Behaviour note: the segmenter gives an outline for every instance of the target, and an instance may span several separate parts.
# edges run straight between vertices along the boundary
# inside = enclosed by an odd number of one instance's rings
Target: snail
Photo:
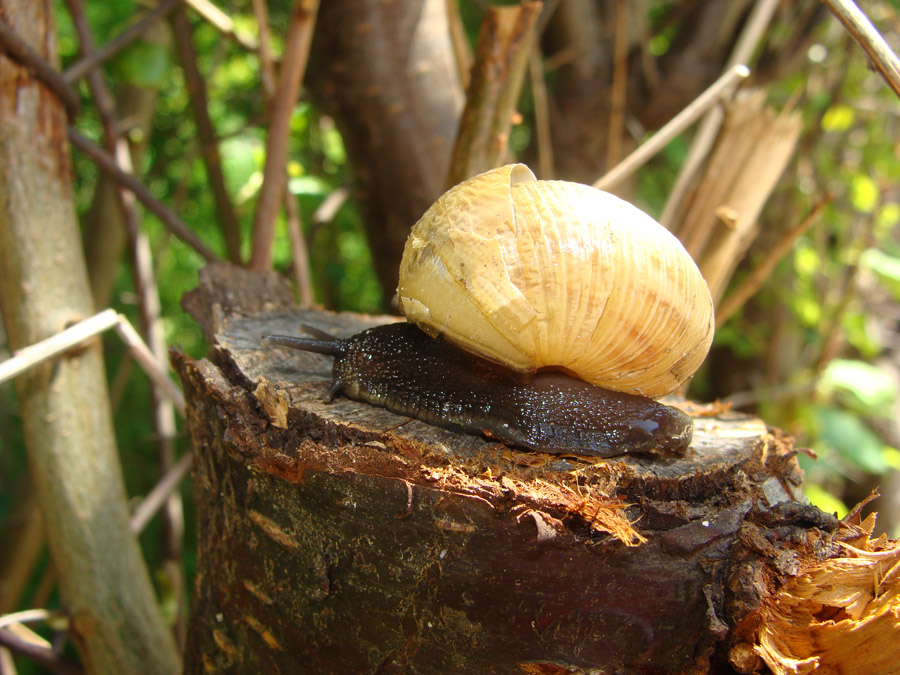
[[[577,183],[538,180],[524,164],[496,168],[461,183],[442,195],[412,228],[401,262],[398,297],[408,323],[379,326],[343,340],[320,334],[313,339],[265,335],[265,343],[325,353],[335,358],[329,401],[338,393],[451,429],[495,437],[511,445],[549,453],[609,457],[629,452],[681,455],[690,443],[694,424],[683,412],[653,400],[676,390],[696,371],[708,352],[713,334],[713,306],[710,292],[694,262],[675,237],[638,208],[610,194]]]

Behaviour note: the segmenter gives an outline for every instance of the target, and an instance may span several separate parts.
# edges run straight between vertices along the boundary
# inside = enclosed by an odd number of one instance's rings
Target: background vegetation
[[[736,286],[769,254],[784,229],[797,223],[827,194],[831,197],[820,216],[776,268],[758,294],[718,330],[712,355],[692,386],[691,396],[704,400],[722,399],[789,432],[819,457],[803,456],[808,496],[825,510],[843,514],[878,485],[885,496],[874,504],[884,528],[896,537],[900,526],[898,406],[900,304],[900,144],[900,103],[837,21],[812,3],[784,3],[754,54],[754,84],[764,87],[770,105],[800,111],[804,130],[795,155],[761,216],[761,232],[731,282]],[[230,257],[193,104],[197,104],[177,49],[178,31],[163,21],[104,65],[104,77],[113,93],[134,159],[134,171],[158,200],[176,212],[219,257]],[[290,116],[287,193],[296,201],[309,258],[314,301],[328,309],[375,313],[392,311],[389,288],[382,286],[367,239],[367,211],[355,188],[357,166],[325,98],[305,90]],[[263,93],[263,64],[252,46],[262,39],[251,2],[220,3],[231,23],[217,26],[193,10],[183,13],[206,89],[208,117],[217,136],[226,191],[239,224],[241,260],[250,260],[254,216],[265,170],[267,98]],[[116,336],[108,333],[104,345],[118,443],[129,495],[145,495],[160,479],[151,387]],[[139,326],[138,292],[128,255],[103,253],[98,246],[108,235],[98,203],[103,174],[85,153],[72,151],[74,189],[92,280],[109,276],[108,290],[94,286],[98,310],[111,305]],[[152,213],[142,213],[141,228],[149,240],[165,342],[200,357],[206,349],[200,330],[179,308],[181,295],[195,286],[203,258],[174,237]],[[24,547],[20,524],[31,522],[27,463],[15,392],[9,382],[0,386],[0,526],[7,540]],[[659,215],[694,137],[691,129],[664,148],[623,190],[647,211]],[[696,2],[639,2],[647,52],[662,63],[685,37]],[[83,7],[97,45],[109,42],[148,11],[138,0],[86,1]],[[155,520],[141,537],[171,621],[175,622],[185,585],[166,563],[165,537]],[[52,567],[46,550],[36,557],[22,587],[4,589],[2,611],[54,604]],[[526,84],[509,137],[510,155],[535,165],[538,158],[534,81]],[[62,69],[79,60],[80,42],[69,3],[57,0],[55,7]],[[104,131],[93,91],[80,80],[81,111],[73,125],[101,145]],[[283,209],[278,216],[272,256],[274,268],[292,279],[294,254]],[[269,0],[268,13],[271,52],[281,56],[291,15],[290,3]],[[900,2],[866,2],[865,10],[897,48]],[[592,182],[608,167],[602,157],[594,164],[567,159],[557,151],[557,176]],[[543,63],[549,87],[563,87],[565,52],[552,50],[544,39]],[[463,0],[458,7],[472,45],[487,3]],[[660,112],[660,122],[628,120],[627,133],[633,147],[678,109]],[[178,555],[188,580],[192,570],[190,484],[183,484],[188,543]],[[603,12],[605,46],[615,40],[611,1]],[[188,450],[185,437],[177,436],[177,455]]]

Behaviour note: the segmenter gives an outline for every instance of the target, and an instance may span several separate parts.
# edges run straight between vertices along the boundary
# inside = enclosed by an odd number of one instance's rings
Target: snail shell
[[[514,164],[487,171],[445,192],[413,227],[402,258],[398,291],[401,309],[407,318],[431,335],[440,335],[463,349],[524,373],[550,367],[566,370],[584,381],[607,389],[657,398],[675,390],[695,372],[708,352],[714,331],[713,304],[709,289],[692,259],[675,237],[644,212],[615,196],[578,183],[538,180],[524,164]]]

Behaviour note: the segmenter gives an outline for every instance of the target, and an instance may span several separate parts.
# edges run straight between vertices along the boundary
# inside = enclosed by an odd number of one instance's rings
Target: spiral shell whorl
[[[585,185],[560,181],[538,181],[525,165],[509,165],[481,174],[447,191],[412,229],[401,263],[399,293],[401,307],[407,318],[431,334],[441,334],[462,348],[523,372],[551,366],[566,369],[585,381],[609,389],[655,397],[670,393],[693,374],[707,354],[713,333],[713,308],[709,290],[693,261],[675,237],[642,211],[618,198]]]

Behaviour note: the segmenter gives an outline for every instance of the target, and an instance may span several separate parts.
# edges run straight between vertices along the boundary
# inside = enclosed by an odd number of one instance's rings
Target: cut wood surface
[[[695,406],[695,439],[685,458],[662,460],[631,456],[600,460],[515,451],[488,439],[458,434],[341,397],[324,404],[331,379],[330,358],[278,348],[260,348],[262,334],[297,334],[304,324],[341,336],[394,319],[296,309],[276,277],[215,264],[203,271],[200,287],[187,296],[183,305],[201,322],[213,348],[208,359],[194,360],[175,351],[172,358],[185,386],[194,453],[199,532],[198,566],[187,658],[187,672],[559,672],[615,668],[617,672],[707,672],[727,651],[730,627],[753,613],[778,574],[795,574],[803,560],[824,557],[837,520],[803,503],[792,441],[752,417]]]

